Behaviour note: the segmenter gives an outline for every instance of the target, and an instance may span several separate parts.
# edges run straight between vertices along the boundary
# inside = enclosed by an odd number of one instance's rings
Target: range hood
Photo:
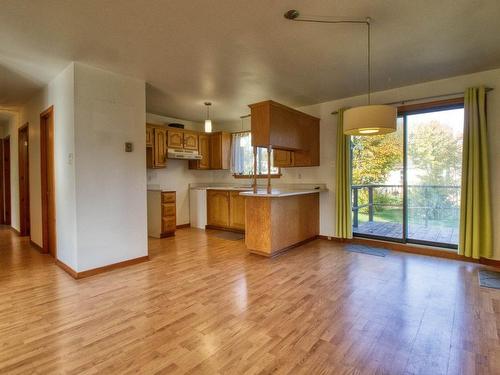
[[[169,148],[167,154],[168,158],[173,159],[197,160],[203,159],[202,158],[202,156],[197,152],[199,151],[191,150],[177,149]]]

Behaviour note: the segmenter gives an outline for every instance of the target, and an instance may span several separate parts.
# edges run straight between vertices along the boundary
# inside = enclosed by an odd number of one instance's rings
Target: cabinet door
[[[229,227],[229,192],[220,190],[207,190],[207,224],[210,225],[220,227]]]
[[[182,131],[170,130],[168,132],[168,146],[169,148],[173,148],[182,149],[184,145],[184,134]]]
[[[207,135],[200,135],[199,138],[199,152],[202,157],[202,158],[199,162],[199,168],[202,169],[209,169],[210,167],[210,147],[209,136]]]
[[[153,164],[155,168],[159,168],[166,167],[167,163],[167,132],[165,129],[158,128],[154,128],[154,151]]]
[[[197,134],[191,133],[184,133],[184,149],[189,150],[198,150],[198,138]]]
[[[289,167],[293,166],[293,152],[284,150],[274,149],[273,150],[273,163],[275,167]]]
[[[229,207],[230,215],[230,221],[229,225],[231,229],[245,230],[245,197],[240,195],[239,196],[240,191],[230,191],[230,203]]]
[[[153,128],[149,126],[146,126],[146,147],[153,147],[153,141],[154,137],[153,132]]]
[[[231,134],[222,132],[217,133],[213,133],[210,137],[210,169],[230,169],[231,151]]]
[[[213,169],[222,169],[222,138],[220,133],[215,133],[210,136],[210,168]]]

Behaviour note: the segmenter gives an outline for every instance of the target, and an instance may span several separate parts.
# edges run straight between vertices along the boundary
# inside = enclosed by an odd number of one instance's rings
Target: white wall
[[[56,210],[57,258],[76,270],[77,265],[76,252],[75,184],[74,166],[67,163],[64,155],[74,152],[74,138],[73,134],[74,122],[74,64],[72,63],[44,88],[37,93],[22,107],[19,126],[29,123],[29,155],[31,240],[42,247],[41,179],[40,150],[40,114],[52,105],[54,109],[54,145],[56,196]],[[18,135],[17,128],[10,131],[11,139],[11,169],[12,191],[12,226],[19,230],[19,195],[18,172]]]
[[[176,215],[177,225],[188,224],[190,220],[189,213],[189,191],[188,187],[190,183],[212,182],[212,171],[194,170],[188,169],[188,160],[183,160],[167,159],[167,168],[157,169],[148,169],[148,184],[159,185],[169,190],[176,191]],[[180,123],[185,125],[185,129],[203,131],[203,124],[190,121],[166,117],[148,113],[147,116],[147,123],[159,125],[166,125],[170,123]]]
[[[78,272],[147,255],[146,165],[145,148],[145,132],[144,128],[146,120],[145,97],[145,82],[98,69],[75,62],[75,148],[77,241]],[[125,142],[132,142],[134,149],[130,154],[125,152]]]
[[[15,228],[19,228],[19,200],[18,179],[17,126],[29,122],[31,239],[42,246],[40,154],[40,113],[54,105],[56,206],[57,258],[78,272],[122,261],[147,255],[146,182],[145,149],[145,82],[107,72],[78,63],[72,63],[43,89],[37,93],[22,107],[20,124],[9,129],[11,137],[12,223]],[[134,152],[125,154],[124,145],[126,141],[134,142]]]
[[[485,85],[496,89],[488,94],[487,107],[488,126],[490,145],[491,178],[492,188],[491,195],[494,228],[500,228],[500,164],[500,69],[499,69],[417,84],[371,94],[373,103],[386,103],[436,95],[441,95],[464,91],[466,87]],[[326,183],[329,190],[329,193],[322,193],[320,213],[320,234],[328,236],[334,236],[335,213],[335,183],[336,135],[337,117],[330,113],[342,107],[349,107],[366,103],[366,96],[359,96],[322,103],[298,109],[321,118],[320,129],[320,167],[282,169],[283,175],[279,183]],[[213,173],[214,181],[235,181],[228,171],[218,171]],[[500,231],[496,230],[494,234],[494,259],[500,259]],[[239,122],[234,122],[234,130],[240,130],[241,126]],[[225,130],[229,130],[226,125]]]

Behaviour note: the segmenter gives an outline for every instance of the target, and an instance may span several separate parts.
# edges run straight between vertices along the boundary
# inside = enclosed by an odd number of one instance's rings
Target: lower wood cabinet
[[[240,195],[239,196],[240,191],[229,191],[229,227],[233,229],[239,229],[245,231],[245,197]]]
[[[161,238],[175,235],[176,225],[176,191],[166,191],[148,190],[147,198],[148,210],[148,235],[157,238]]]
[[[207,227],[211,228],[224,229],[241,232],[245,230],[245,197],[239,195],[240,191],[226,190],[215,190],[207,189]]]
[[[207,224],[211,226],[224,228],[229,227],[229,192],[221,190],[207,190]]]

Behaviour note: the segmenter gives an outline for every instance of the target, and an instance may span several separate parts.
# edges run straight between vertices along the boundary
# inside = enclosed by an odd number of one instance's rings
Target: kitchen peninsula
[[[276,255],[288,249],[299,245],[316,238],[319,233],[319,200],[320,192],[327,190],[323,187],[314,189],[304,190],[286,190],[274,189],[269,193],[265,190],[257,190],[257,192],[243,192],[239,194],[245,197],[245,224],[246,230],[245,243],[250,252],[269,257]]]

